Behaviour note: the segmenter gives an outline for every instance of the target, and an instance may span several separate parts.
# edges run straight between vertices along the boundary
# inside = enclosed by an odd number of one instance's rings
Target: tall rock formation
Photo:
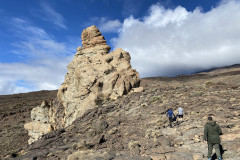
[[[119,48],[114,51],[109,53],[111,48],[106,43],[106,41],[96,26],[91,26],[84,30],[83,31],[81,36],[82,40],[82,47],[78,47],[77,51],[72,62],[67,66],[68,72],[65,77],[64,83],[61,86],[58,91],[57,97],[51,104],[45,103],[31,111],[32,122],[25,124],[25,127],[29,132],[30,137],[29,144],[41,137],[41,135],[45,134],[53,130],[66,127],[72,124],[72,122],[83,115],[88,110],[99,106],[106,101],[112,99],[116,99],[121,96],[128,93],[131,89],[139,86],[140,80],[138,72],[131,67],[130,62],[130,57],[129,53]],[[44,127],[44,131],[38,128]]]

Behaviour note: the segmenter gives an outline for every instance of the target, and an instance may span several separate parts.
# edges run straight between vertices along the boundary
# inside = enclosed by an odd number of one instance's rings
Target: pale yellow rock
[[[108,54],[110,47],[106,43],[104,38],[96,27],[97,26],[92,26],[83,31],[82,36],[82,41],[83,49],[78,49],[77,53],[74,57],[73,61],[68,65],[68,72],[63,83],[58,92],[58,99],[61,101],[65,108],[65,113],[64,122],[65,126],[69,126],[75,119],[81,116],[89,109],[96,108],[99,104],[107,99],[116,99],[121,96],[130,92],[133,87],[138,87],[140,80],[138,72],[131,68],[130,61],[130,57],[129,53],[119,48],[112,52]]]
[[[37,122],[28,122],[30,123],[26,123],[24,126],[25,129],[28,130],[32,130],[36,132],[44,133],[48,133],[52,131],[52,128],[50,124],[44,124]]]
[[[138,148],[140,145],[138,141],[134,141],[132,140],[128,143],[128,147],[130,151],[131,150],[135,148]]]
[[[184,144],[183,139],[179,138],[177,138],[174,140],[174,144],[177,146],[179,146],[180,144],[180,146]]]
[[[230,101],[231,102],[236,101],[236,98],[230,98],[229,102]]]
[[[143,87],[137,87],[139,88],[135,88],[131,89],[134,90],[132,91],[138,93],[143,92],[144,88],[143,90]]]
[[[221,140],[224,141],[233,141],[238,138],[240,138],[240,134],[238,133],[228,133],[230,134],[225,134],[221,136]]]
[[[195,143],[197,143],[201,142],[200,136],[199,135],[195,135],[194,139]]]
[[[30,144],[35,141],[39,139],[42,135],[46,134],[52,131],[53,129],[52,125],[50,124],[49,115],[49,107],[50,107],[47,101],[44,101],[40,106],[33,108],[31,112],[31,116],[32,122],[26,123],[24,126],[25,129],[28,130],[28,134],[30,137],[29,141],[27,142]]]
[[[38,140],[41,136],[50,132],[53,130],[52,126],[49,124],[47,124],[39,122],[34,121],[32,122],[26,123],[24,126],[25,129],[28,130],[28,134],[30,137],[30,139],[28,141],[29,144],[33,143],[33,142]]]
[[[155,156],[151,156],[152,160],[166,160],[166,159],[165,155],[153,155]]]
[[[203,159],[203,155],[200,153],[198,154],[194,154],[193,156],[194,160],[202,160]]]

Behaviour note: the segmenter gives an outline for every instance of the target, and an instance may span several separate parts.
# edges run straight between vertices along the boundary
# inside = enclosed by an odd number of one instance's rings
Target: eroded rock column
[[[29,132],[30,137],[29,143],[31,143],[43,135],[51,131],[66,127],[72,124],[72,122],[83,115],[88,110],[102,105],[99,105],[111,99],[116,99],[121,96],[128,93],[133,88],[139,87],[140,83],[139,73],[131,67],[130,62],[131,57],[130,57],[129,53],[120,48],[109,53],[111,48],[106,43],[106,41],[96,26],[91,26],[84,30],[83,31],[81,36],[82,40],[82,47],[78,47],[72,62],[67,67],[68,71],[65,77],[64,83],[61,86],[58,91],[57,98],[49,105],[43,105],[33,109],[32,112],[32,122],[26,124],[25,127]]]

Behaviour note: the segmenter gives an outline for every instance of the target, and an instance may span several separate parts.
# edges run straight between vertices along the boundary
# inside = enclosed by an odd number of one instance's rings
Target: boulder
[[[137,93],[145,91],[144,90],[144,88],[142,87],[137,87],[139,88],[135,88],[131,89],[133,90],[133,92]]]
[[[28,141],[29,144],[37,140],[43,135],[52,131],[53,129],[52,125],[49,122],[49,107],[50,107],[47,101],[44,101],[41,105],[41,106],[33,108],[31,112],[31,117],[32,121],[24,125],[24,128],[29,131],[28,134],[30,137],[30,139]]]
[[[92,26],[83,31],[82,36],[82,44],[83,48],[79,48],[72,62],[68,66],[68,73],[66,74],[64,83],[61,86],[58,92],[58,98],[64,107],[65,114],[64,121],[65,127],[69,125],[77,118],[83,115],[86,111],[86,110],[94,108],[100,105],[105,101],[111,99],[116,99],[121,96],[130,92],[132,88],[138,87],[140,82],[139,75],[137,71],[131,68],[130,61],[130,57],[129,53],[119,48],[112,52],[108,53],[110,49],[103,37],[99,31],[96,26]]]

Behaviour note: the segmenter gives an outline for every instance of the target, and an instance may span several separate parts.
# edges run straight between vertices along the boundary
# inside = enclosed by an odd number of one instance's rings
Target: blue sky
[[[132,67],[137,69],[141,77],[158,76],[173,76],[181,74],[187,74],[206,69],[240,63],[240,49],[239,45],[240,39],[240,2],[236,0],[37,0],[1,0],[0,6],[0,95],[34,91],[58,89],[62,82],[67,71],[66,67],[72,60],[78,46],[81,46],[81,34],[83,29],[94,24],[98,27],[113,50],[117,48],[122,48],[130,53]]]

